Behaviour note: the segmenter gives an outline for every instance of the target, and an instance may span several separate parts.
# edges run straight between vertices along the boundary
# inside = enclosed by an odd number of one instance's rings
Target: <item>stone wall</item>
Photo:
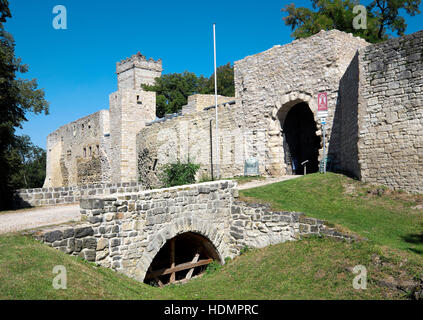
[[[32,207],[79,203],[81,198],[90,196],[111,195],[118,193],[133,192],[138,192],[144,190],[144,187],[140,184],[134,183],[118,183],[114,184],[110,183],[99,183],[77,186],[49,188],[21,189],[15,192],[14,203],[14,209]]]
[[[215,105],[215,96],[210,94],[196,94],[188,97],[187,105],[182,107],[182,114],[184,114],[196,112],[201,112],[206,108]],[[218,100],[218,105],[227,103],[233,101],[235,101],[235,97],[228,97],[219,95],[217,96]]]
[[[307,38],[296,40],[289,44],[282,46],[278,45],[266,51],[247,57],[242,60],[235,62],[235,73],[236,101],[241,104],[245,120],[246,126],[244,131],[250,133],[246,140],[246,144],[250,145],[246,158],[253,157],[258,159],[262,173],[277,176],[289,172],[286,164],[282,129],[286,116],[291,108],[298,103],[306,102],[313,113],[317,128],[317,136],[322,137],[320,121],[317,116],[317,93],[328,92],[327,142],[329,142],[338,96],[339,83],[347,68],[358,50],[368,45],[366,41],[336,30],[322,32]],[[322,158],[322,149],[320,149],[320,158]]]
[[[107,154],[107,135],[109,132],[109,110],[100,110],[100,111],[70,123],[61,127],[49,135],[47,139],[47,158],[46,179],[43,187],[48,187],[73,186],[77,185],[82,176],[86,175],[86,167],[79,165],[82,163],[88,163],[92,161],[100,162],[90,170],[91,180],[98,182],[108,182],[108,178],[106,172],[108,171],[109,161]]]
[[[344,234],[333,228],[327,227],[323,221],[313,218],[307,217],[304,213],[296,212],[284,212],[272,211],[269,205],[262,204],[248,203],[241,201],[234,201],[232,205],[231,214],[231,220],[230,237],[235,249],[234,253],[239,254],[244,247],[259,248],[274,244],[297,240],[309,235],[327,236],[339,240],[356,240],[357,236]]]
[[[331,170],[341,170],[360,179],[361,175],[360,167],[358,163],[358,119],[359,79],[359,59],[357,53],[350,65],[341,79],[340,83],[338,100],[333,122],[333,127],[328,150],[328,155],[332,162]]]
[[[379,44],[373,45],[360,51],[360,78],[358,116],[358,155],[361,172],[361,177],[363,181],[385,185],[395,189],[401,189],[411,192],[423,192],[423,60],[423,30],[414,34],[390,40]]]
[[[141,90],[141,84],[154,84],[154,79],[161,76],[162,68],[162,63],[161,59],[155,60],[151,58],[147,60],[147,58],[138,52],[138,53],[126,59],[116,63],[116,71],[118,79],[118,90],[124,90],[128,89],[133,90]]]
[[[69,254],[76,255],[105,267],[112,268],[140,281],[143,281],[146,273],[155,256],[167,241],[182,233],[193,232],[206,237],[213,245],[222,264],[227,256],[232,258],[239,254],[244,247],[260,248],[272,244],[298,239],[302,236],[312,234],[316,235],[323,234],[340,239],[350,240],[355,238],[337,232],[324,226],[323,222],[316,219],[305,217],[302,213],[288,212],[272,212],[268,206],[244,203],[236,200],[238,193],[235,181],[219,181],[155,190],[84,199],[81,200],[81,214],[87,218],[89,224],[58,227],[51,227],[33,232],[36,237],[51,246]]]
[[[109,99],[110,103],[111,149],[110,153],[111,165],[111,182],[117,183],[122,181],[137,182],[137,170],[136,137],[138,132],[145,127],[145,123],[155,119],[156,109],[156,97],[154,92],[147,92],[140,89],[122,89],[110,95]]]
[[[149,122],[155,119],[156,106],[155,93],[143,91],[140,84],[151,84],[155,77],[160,77],[162,68],[160,60],[146,59],[142,54],[137,54],[116,64],[116,71],[118,75],[118,91],[109,95],[109,110],[103,110],[77,120],[59,128],[47,137],[47,172],[44,187],[66,187],[92,183],[104,183],[135,182],[137,178],[136,134]]]
[[[137,137],[138,171],[138,179],[149,187],[155,187],[160,186],[159,175],[163,165],[180,160],[184,163],[188,160],[201,165],[198,175],[198,179],[205,177],[211,178],[213,165],[214,175],[216,175],[216,161],[215,108],[210,106],[202,111],[183,115],[179,114],[167,119],[163,119],[149,124],[141,130]],[[220,154],[221,177],[228,177],[243,175],[244,153],[244,120],[242,110],[237,104],[226,104],[218,106]]]

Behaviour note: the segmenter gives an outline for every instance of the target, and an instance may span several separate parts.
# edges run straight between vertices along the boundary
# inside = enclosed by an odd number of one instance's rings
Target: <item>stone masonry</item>
[[[305,217],[303,213],[287,212],[272,212],[268,206],[244,203],[236,200],[238,193],[235,181],[218,181],[163,189],[121,194],[114,196],[81,199],[81,213],[89,222],[78,225],[57,227],[50,227],[33,233],[37,238],[50,246],[69,254],[75,255],[104,267],[112,268],[142,282],[153,259],[167,241],[182,233],[193,232],[206,237],[213,245],[222,264],[225,258],[237,256],[245,246],[258,248],[287,241],[296,240],[305,235],[326,235],[339,239],[350,240],[354,238],[326,227],[320,220]]]
[[[413,192],[423,193],[423,30],[414,34],[369,47],[360,52],[359,66],[360,70],[358,117],[358,162],[360,166],[360,177],[363,181],[385,185],[395,189],[401,189]]]
[[[294,160],[309,160],[317,165],[323,158],[323,144],[322,127],[318,114],[317,95],[326,91],[328,99],[328,114],[326,118],[326,140],[330,169],[349,173],[365,181],[411,192],[423,192],[422,79],[423,32],[372,45],[361,39],[337,30],[330,30],[282,46],[278,45],[270,49],[235,62],[235,98],[219,96],[219,148],[217,153],[214,100],[213,95],[193,95],[179,114],[169,115],[162,119],[155,119],[155,93],[142,91],[141,84],[149,84],[162,73],[162,62],[144,58],[140,53],[117,63],[118,91],[110,95],[110,111],[104,110],[71,123],[57,130],[48,136],[47,175],[45,187],[57,187],[96,183],[140,182],[147,188],[156,187],[158,183],[157,175],[162,165],[178,160],[185,161],[189,159],[202,165],[197,178],[210,177],[219,163],[222,178],[243,175],[245,161],[253,158],[258,161],[259,174],[269,176],[279,176],[292,173],[301,165]],[[303,116],[311,119],[306,128],[291,118],[300,105],[303,109]],[[299,156],[297,150],[313,150]]]
[[[100,183],[69,187],[22,189],[16,190],[14,197],[14,206],[16,209],[20,208],[46,206],[53,206],[57,205],[79,203],[80,200],[85,197],[94,196],[113,195],[119,193],[138,192],[144,190],[143,185],[134,182],[132,183],[118,183],[114,184],[110,183]]]

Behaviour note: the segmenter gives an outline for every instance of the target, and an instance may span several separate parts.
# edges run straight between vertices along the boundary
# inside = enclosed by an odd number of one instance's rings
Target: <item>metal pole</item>
[[[213,146],[212,129],[212,118],[210,121],[210,154],[211,172],[211,178],[214,182],[214,176],[213,159]]]
[[[216,177],[220,179],[220,161],[219,146],[219,142],[218,121],[218,108],[217,87],[217,74],[216,53],[216,25],[217,24],[213,23],[213,31],[214,51],[214,70],[215,90],[215,107],[216,127]]]
[[[324,174],[326,173],[326,150],[325,133],[325,124],[322,124],[323,134],[323,156]]]

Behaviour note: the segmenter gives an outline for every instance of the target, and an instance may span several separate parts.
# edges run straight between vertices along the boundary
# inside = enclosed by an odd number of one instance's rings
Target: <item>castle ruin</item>
[[[423,31],[377,44],[370,44],[361,39],[337,30],[322,31],[316,35],[281,46],[275,46],[268,50],[235,62],[235,97],[219,97],[219,160],[216,156],[214,95],[195,95],[190,97],[180,113],[167,116],[161,120],[156,118],[156,94],[141,89],[141,84],[153,84],[154,78],[162,76],[162,60],[147,59],[139,53],[117,64],[118,90],[109,96],[109,110],[103,110],[65,125],[49,135],[47,139],[47,175],[44,187],[67,187],[97,183],[140,183],[148,187],[158,186],[160,166],[178,159],[185,161],[189,159],[201,165],[199,176],[211,176],[219,163],[221,177],[243,176],[245,161],[251,158],[258,160],[260,174],[271,176],[299,174],[303,171],[302,162],[308,160],[307,172],[317,172],[323,156],[323,140],[321,122],[317,114],[317,97],[319,93],[327,92],[328,108],[326,142],[331,169],[347,172],[366,182],[382,184],[394,189],[401,189],[411,192],[423,193]]]

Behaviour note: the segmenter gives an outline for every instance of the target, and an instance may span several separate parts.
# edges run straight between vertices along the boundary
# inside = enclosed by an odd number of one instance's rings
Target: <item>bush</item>
[[[170,187],[175,186],[195,183],[196,181],[195,176],[201,165],[191,163],[189,159],[187,163],[181,163],[179,159],[174,163],[167,164],[162,167],[162,171],[161,180],[165,188],[166,187]]]
[[[214,261],[209,264],[208,264],[206,269],[205,272],[208,275],[210,275],[218,271],[222,266],[219,262],[215,261]]]

